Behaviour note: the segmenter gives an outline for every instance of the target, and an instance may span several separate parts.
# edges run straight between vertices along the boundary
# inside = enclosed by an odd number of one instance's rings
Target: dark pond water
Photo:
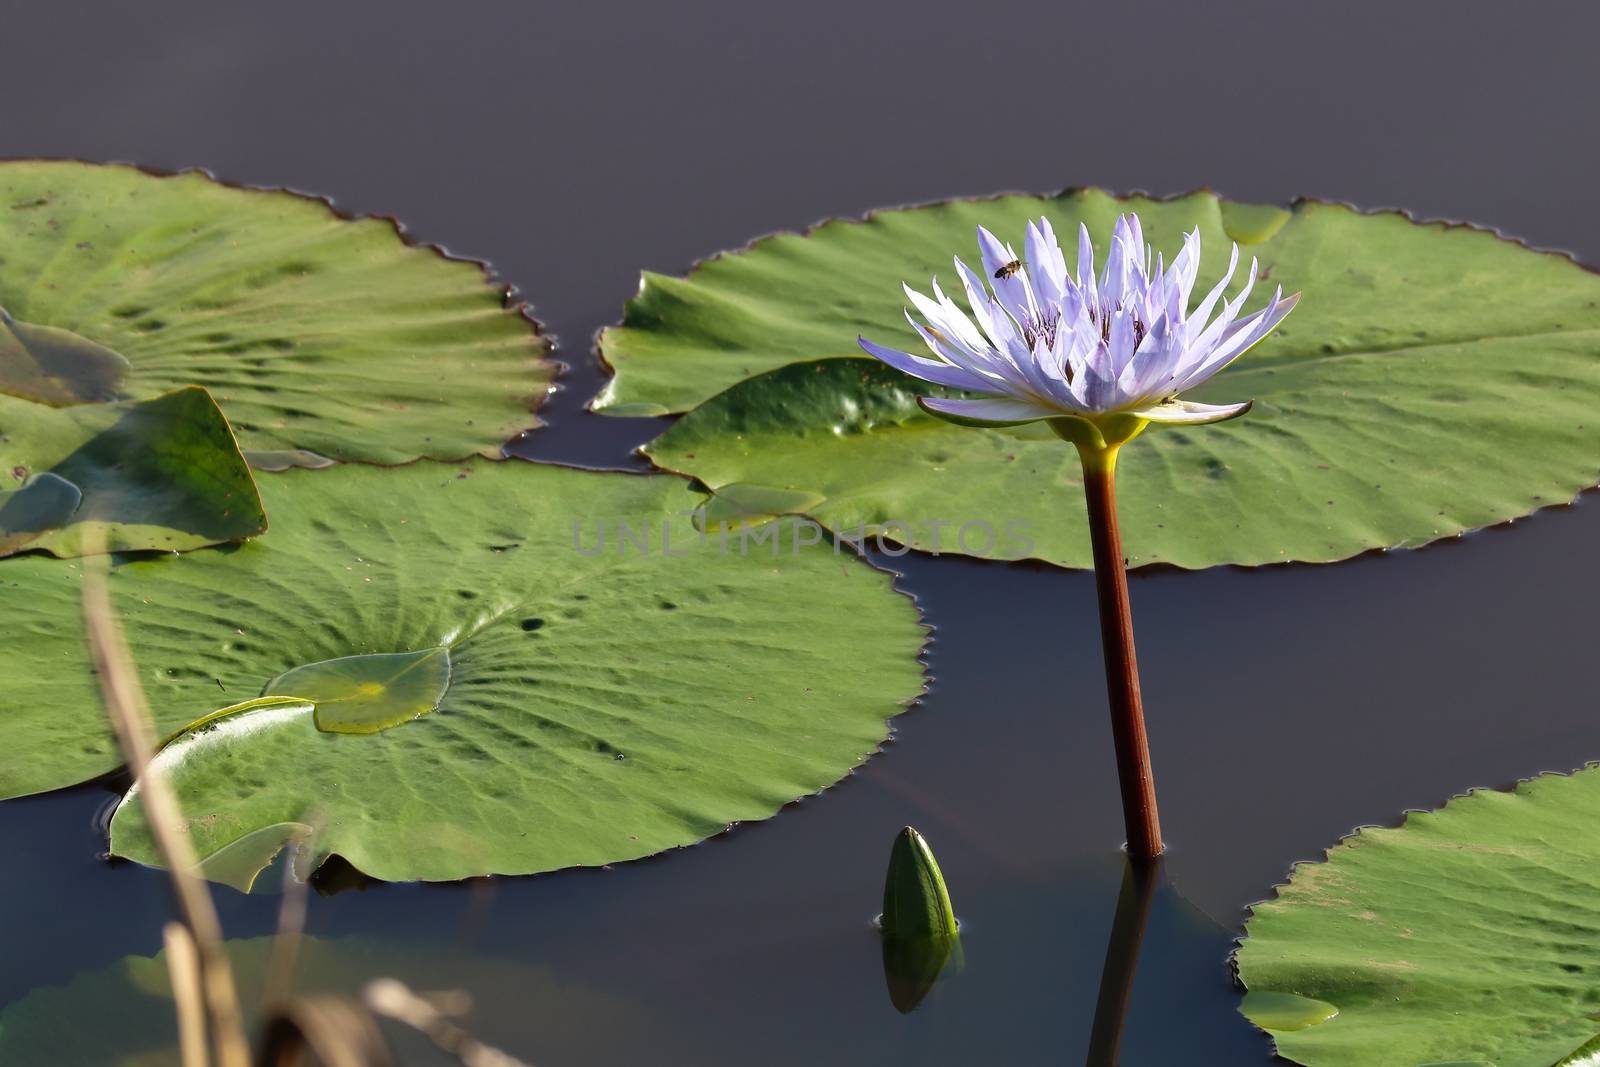
[[[45,4],[8,12],[0,154],[130,159],[161,167],[207,165],[229,179],[327,192],[348,210],[396,213],[421,237],[491,261],[535,302],[574,369],[521,456],[622,467],[659,424],[600,419],[581,410],[601,379],[587,352],[592,331],[616,317],[642,266],[670,271],[762,232],[917,199],[1088,183],[1169,193],[1207,183],[1238,199],[1285,200],[1302,193],[1473,220],[1600,262],[1600,213],[1593,210],[1600,141],[1578,135],[1594,103],[1591,51],[1600,9],[1574,3],[1518,21],[1499,3],[1159,5],[919,4],[913,11],[828,0],[805,5],[468,3],[148,5],[90,12]],[[309,929],[321,938],[367,935],[423,960],[446,944],[518,967],[528,996],[500,998],[478,1028],[543,1067],[640,1063],[1081,1063],[1088,1047],[1122,870],[1090,575],[912,556],[890,562],[937,626],[932,691],[884,753],[837,788],[701,846],[621,868],[445,887],[375,886],[311,899]],[[1153,901],[1123,1035],[1122,1063],[1266,1064],[1270,1047],[1238,1018],[1225,960],[1245,906],[1346,831],[1461,792],[1600,757],[1592,684],[1600,504],[1587,500],[1457,542],[1336,565],[1141,575],[1132,583],[1156,766],[1172,853]],[[0,1005],[157,946],[168,906],[160,875],[102,861],[97,816],[111,794],[91,787],[0,806]],[[966,967],[909,1017],[891,1007],[870,925],[893,832],[909,821],[933,841],[965,923]],[[241,938],[271,931],[277,903],[221,892],[226,927]],[[102,1009],[86,1004],[74,1027],[92,1032]]]

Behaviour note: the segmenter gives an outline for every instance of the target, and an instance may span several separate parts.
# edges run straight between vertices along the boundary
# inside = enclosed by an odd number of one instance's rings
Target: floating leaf
[[[251,702],[200,724],[168,746],[192,841],[202,860],[267,826],[316,825],[318,858],[334,851],[373,877],[439,879],[609,863],[696,841],[829,785],[876,750],[891,718],[920,691],[922,630],[914,606],[878,571],[825,544],[795,548],[784,527],[746,553],[694,532],[687,513],[705,499],[680,478],[598,473],[522,463],[473,462],[464,466],[344,467],[263,477],[275,531],[238,549],[120,562],[109,582],[161,732],[181,731],[224,698]],[[118,765],[79,637],[77,570],[21,558],[0,567],[7,640],[0,643],[0,796],[68,786]],[[347,692],[380,678],[387,691],[355,729],[437,709],[374,734],[318,730],[313,701]],[[136,795],[116,815],[112,845],[118,854],[154,863]],[[615,535],[624,524],[652,546],[648,554]],[[605,526],[606,550],[596,554],[597,524]]]
[[[34,475],[27,475],[25,468],[15,468],[12,476],[21,475],[24,479],[21,488],[0,490],[0,556],[8,555],[27,547],[47,533],[61,529],[70,523],[83,498],[82,490],[72,482],[50,472]]]
[[[57,408],[0,395],[0,475],[24,483],[17,489],[0,492],[0,556],[23,550],[39,550],[66,557],[82,554],[86,534],[93,529],[110,550],[184,550],[246,538],[265,531],[267,521],[256,487],[226,420],[204,388],[190,386],[148,401]]]
[[[652,402],[690,413],[646,450],[659,465],[696,476],[713,489],[747,482],[814,493],[827,501],[810,512],[836,532],[897,522],[890,536],[924,550],[1091,565],[1076,453],[1040,426],[982,430],[946,425],[915,408],[916,395],[940,392],[857,356],[856,336],[916,351],[921,343],[905,323],[899,283],[953,278],[952,253],[970,257],[979,222],[1015,240],[1028,216],[1048,215],[1062,235],[1084,220],[1102,247],[1117,212],[1136,209],[1151,240],[1171,258],[1184,231],[1199,227],[1204,245],[1201,289],[1221,275],[1230,238],[1261,241],[1243,248],[1268,274],[1251,307],[1278,285],[1306,293],[1293,317],[1258,348],[1191,396],[1201,402],[1256,400],[1249,416],[1226,424],[1148,432],[1122,455],[1119,501],[1130,562],[1202,566],[1342,559],[1372,548],[1419,545],[1567,501],[1600,478],[1600,422],[1591,411],[1600,387],[1600,279],[1564,257],[1536,252],[1487,232],[1308,201],[1285,211],[1230,204],[1204,192],[1165,202],[1078,190],[1055,198],[1009,197],[883,212],[859,222],[830,221],[806,235],[780,235],[702,264],[687,280],[648,275],[622,326],[606,331],[601,346],[618,375],[596,407]]]
[[[719,532],[763,525],[786,515],[800,513],[821,503],[823,499],[820,495],[806,491],[736,483],[731,483],[720,488],[704,506],[698,517],[698,528],[708,532]]]
[[[253,470],[275,473],[294,468],[321,469],[333,465],[334,461],[328,458],[306,450],[251,450],[244,453],[245,459]]]
[[[432,248],[411,246],[389,219],[343,219],[324,201],[288,192],[228,187],[194,171],[162,178],[131,167],[20,160],[0,165],[0,305],[10,314],[0,325],[0,391],[54,404],[147,397],[193,383],[210,388],[249,450],[308,450],[336,459],[399,463],[422,457],[457,459],[477,453],[497,456],[502,443],[528,426],[554,372],[536,328],[474,262],[451,259]]]
[[[310,702],[315,726],[325,731],[359,734],[374,733],[397,726],[435,710],[451,684],[451,666],[448,648],[442,646],[411,652],[348,656],[292,668],[266,684],[265,694],[301,697]]]
[[[129,365],[118,353],[62,329],[17,322],[0,307],[0,393],[40,403],[59,406],[108,401],[116,399]]]
[[[1326,1022],[1338,1015],[1337,1007],[1322,1001],[1287,993],[1261,991],[1247,993],[1239,1009],[1251,1022],[1262,1029],[1274,1032],[1293,1032]]]
[[[1275,899],[1256,906],[1237,956],[1238,974],[1250,990],[1244,1012],[1271,1030],[1281,1055],[1309,1067],[1360,1067],[1484,1062],[1503,1067],[1543,1067],[1590,1062],[1600,1004],[1600,838],[1592,830],[1600,816],[1600,767],[1565,776],[1551,774],[1521,784],[1512,792],[1476,791],[1428,813],[1413,813],[1399,829],[1365,828],[1329,851],[1326,862],[1300,864]],[[1252,999],[1288,993],[1338,1006],[1337,1018],[1302,1029],[1274,1026],[1251,1008]]]

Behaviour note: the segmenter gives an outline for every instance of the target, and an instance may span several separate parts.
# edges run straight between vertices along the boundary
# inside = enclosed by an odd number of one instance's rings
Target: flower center
[[[1101,309],[1098,314],[1093,306],[1089,310],[1089,315],[1091,322],[1096,322],[1100,326],[1101,338],[1103,342],[1109,343],[1113,312],[1122,310],[1122,305],[1119,301],[1114,308]],[[1148,328],[1136,314],[1133,318],[1133,329],[1135,337],[1134,348],[1137,349],[1148,332]]]
[[[1025,315],[1021,326],[1025,342],[1030,351],[1035,351],[1041,341],[1046,349],[1053,348],[1061,316],[1059,311],[1043,313],[1037,318],[1030,313]]]

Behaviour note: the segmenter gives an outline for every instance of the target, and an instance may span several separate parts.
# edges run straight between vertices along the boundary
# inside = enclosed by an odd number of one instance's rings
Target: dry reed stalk
[[[179,804],[163,776],[150,770],[156,746],[148,708],[110,598],[107,578],[109,563],[102,544],[91,544],[86,537],[82,602],[86,639],[107,710],[127,765],[142,793],[151,831],[169,871],[181,920],[193,946],[216,1067],[250,1067],[249,1051],[231,967],[224,949],[221,926],[206,884],[192,872],[197,862],[185,832]]]
[[[465,1067],[530,1067],[526,1063],[481,1042],[452,1021],[433,1003],[416,993],[398,979],[384,978],[369,983],[363,992],[363,1000],[370,1011],[406,1024],[424,1035],[439,1049],[453,1056]]]
[[[176,922],[169,922],[164,927],[163,936],[167,967],[176,1008],[181,1067],[209,1067],[206,1046],[206,1028],[204,998],[201,993],[198,953],[186,927]]]

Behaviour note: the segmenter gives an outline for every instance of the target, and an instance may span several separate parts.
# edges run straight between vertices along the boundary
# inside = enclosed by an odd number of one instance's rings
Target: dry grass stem
[[[168,867],[181,921],[193,942],[216,1067],[249,1067],[249,1052],[231,967],[224,948],[220,922],[206,883],[193,873],[197,862],[185,832],[180,807],[165,778],[150,769],[156,746],[148,710],[131,657],[111,603],[107,579],[109,562],[100,545],[86,544],[82,601],[87,643],[106,707],[125,759],[141,793],[153,837]]]

